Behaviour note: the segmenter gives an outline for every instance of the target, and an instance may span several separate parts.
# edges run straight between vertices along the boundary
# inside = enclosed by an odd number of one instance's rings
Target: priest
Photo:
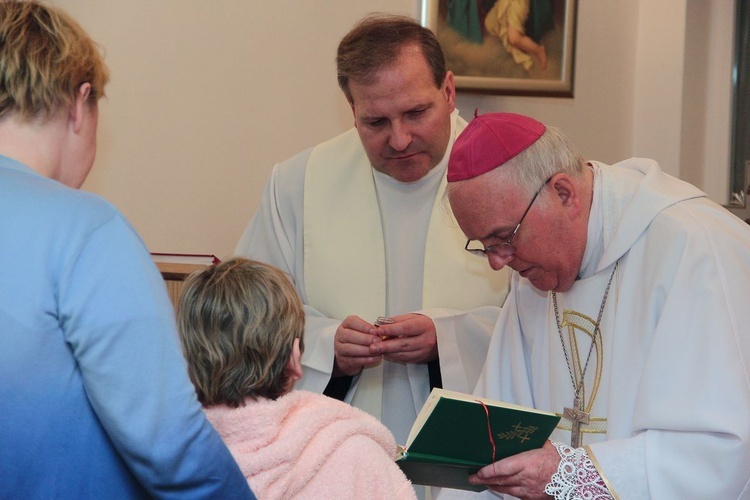
[[[448,155],[454,139],[466,124],[455,109],[455,84],[435,35],[413,19],[404,16],[374,15],[362,19],[340,42],[337,59],[338,81],[352,111],[355,127],[275,166],[266,187],[262,204],[245,231],[234,253],[277,266],[289,274],[304,301],[306,314],[304,368],[300,388],[337,397],[380,418],[402,445],[432,386],[441,386],[469,393],[476,384],[497,316],[508,289],[507,273],[494,273],[462,250],[463,235],[443,201]]]
[[[562,421],[543,448],[498,461],[478,471],[470,480],[503,494],[527,498],[746,498],[750,491],[750,227],[689,184],[664,173],[653,159],[633,158],[612,166],[583,159],[560,132],[526,116],[499,113],[482,115],[472,121],[455,142],[448,165],[448,197],[458,223],[468,239],[465,250],[486,259],[493,270],[512,269],[510,294],[497,322],[476,394],[560,413]]]

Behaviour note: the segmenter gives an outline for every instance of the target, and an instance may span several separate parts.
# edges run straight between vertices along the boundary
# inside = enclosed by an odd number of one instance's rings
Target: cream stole
[[[349,315],[357,315],[370,322],[386,313],[386,267],[382,225],[372,169],[355,128],[315,147],[311,153],[306,170],[304,198],[304,260],[305,288],[309,304],[328,317],[342,319]],[[446,308],[465,310],[487,305],[501,306],[507,292],[507,273],[494,273],[484,261],[464,251],[466,239],[442,198],[447,184],[444,176],[434,204],[427,236],[422,301],[423,308]],[[351,403],[380,418],[381,413],[383,364],[362,371]],[[456,125],[456,135],[465,127],[466,123],[458,117]]]

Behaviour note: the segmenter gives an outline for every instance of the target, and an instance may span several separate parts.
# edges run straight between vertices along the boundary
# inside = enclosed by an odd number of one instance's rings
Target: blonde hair
[[[283,272],[273,266],[242,258],[234,258],[190,275],[186,281],[177,311],[179,332],[191,380],[195,386],[199,401],[205,406],[223,404],[233,407],[242,406],[247,397],[275,399],[287,392],[291,376],[286,369],[295,339],[300,339],[300,350],[303,351],[304,311],[296,290]]]
[[[16,113],[23,121],[50,118],[73,103],[79,88],[84,83],[91,83],[89,102],[94,103],[104,95],[104,88],[109,78],[108,71],[97,46],[74,20],[62,10],[40,4],[35,1],[0,0],[0,118]]]

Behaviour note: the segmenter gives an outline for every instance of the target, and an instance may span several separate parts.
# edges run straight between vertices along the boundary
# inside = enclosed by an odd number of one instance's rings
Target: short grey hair
[[[520,187],[530,194],[535,193],[542,185],[546,181],[555,174],[561,172],[576,177],[582,175],[586,160],[580,155],[575,147],[561,131],[553,127],[548,127],[543,135],[524,151],[508,161],[497,170],[505,174]]]

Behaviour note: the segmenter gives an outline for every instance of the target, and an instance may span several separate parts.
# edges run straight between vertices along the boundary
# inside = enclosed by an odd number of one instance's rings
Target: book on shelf
[[[162,274],[167,279],[178,280],[185,279],[190,273],[208,266],[219,263],[220,259],[214,255],[210,254],[161,253],[152,253],[151,254],[153,260]]]
[[[483,467],[504,458],[526,451],[542,447],[560,420],[557,414],[474,396],[467,394],[435,388],[428,397],[411,430],[406,445],[398,448],[397,463],[409,479],[415,484],[479,491],[486,489],[485,485],[471,485],[467,478]]]
[[[155,262],[178,263],[201,265],[207,265],[218,264],[221,260],[213,254],[165,253],[151,252],[152,257]]]

